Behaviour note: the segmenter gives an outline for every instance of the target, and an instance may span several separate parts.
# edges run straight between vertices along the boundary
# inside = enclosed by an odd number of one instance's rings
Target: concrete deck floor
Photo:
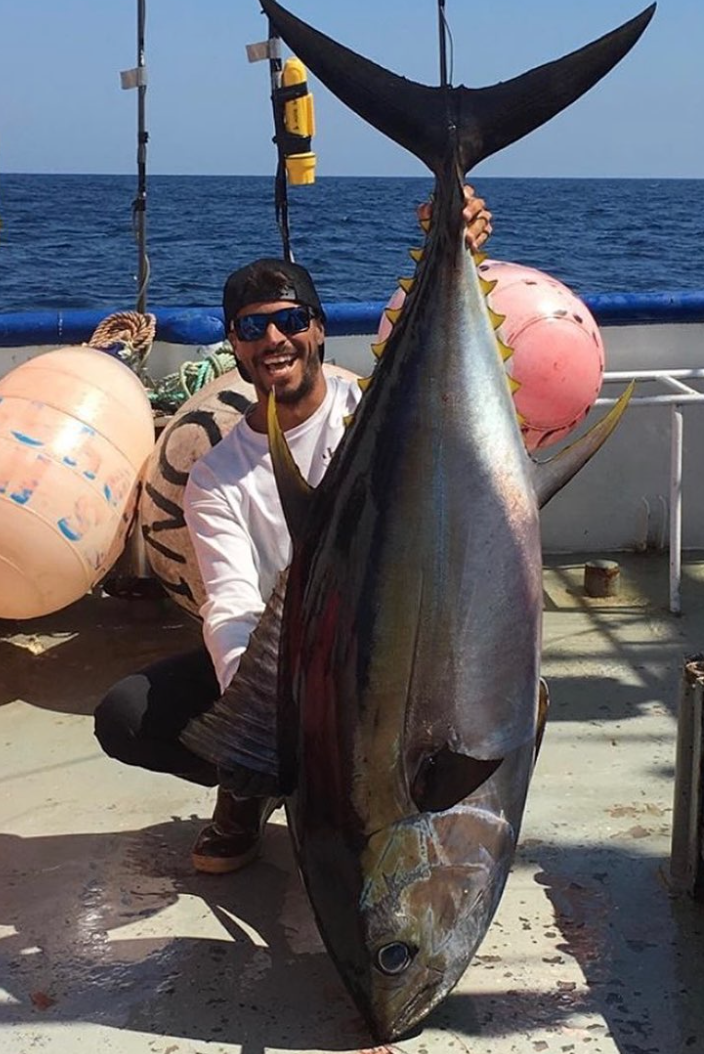
[[[106,1052],[130,1054],[212,1054],[366,1050],[371,1042],[320,943],[293,865],[282,814],[270,823],[262,859],[235,877],[201,877],[190,868],[189,847],[211,806],[212,794],[168,777],[125,768],[103,756],[92,736],[91,712],[108,685],[124,673],[196,640],[199,629],[168,604],[158,609],[91,597],[50,619],[0,625],[0,1049],[4,1054]],[[580,597],[580,558],[553,562],[545,574],[546,613],[544,663],[554,703],[531,792],[518,856],[496,919],[463,981],[416,1036],[391,1048],[413,1054],[452,1050],[453,1054],[701,1054],[704,1050],[704,907],[668,889],[677,695],[682,658],[704,648],[704,560],[686,563],[682,618],[667,613],[667,560],[635,556],[622,558],[623,596],[612,602]]]

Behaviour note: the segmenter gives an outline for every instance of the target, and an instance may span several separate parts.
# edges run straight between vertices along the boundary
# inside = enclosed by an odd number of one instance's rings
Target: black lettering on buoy
[[[217,394],[218,401],[227,406],[239,412],[244,416],[253,404],[246,396],[241,393],[234,390],[225,390]]]
[[[182,507],[159,492],[151,483],[147,483],[145,489],[147,494],[158,508],[169,515],[171,519],[164,519],[156,521],[152,524],[152,529],[156,532],[172,529],[176,530],[186,526],[185,519]]]
[[[176,422],[164,437],[164,441],[159,453],[159,470],[166,481],[176,486],[185,486],[190,470],[184,472],[170,462],[168,456],[168,445],[171,439],[181,427],[188,425],[196,425],[204,430],[212,447],[222,439],[222,433],[215,420],[212,411],[195,410],[186,414]]]
[[[176,595],[183,596],[192,602],[195,602],[195,598],[189,585],[183,578],[180,578],[179,583],[172,583],[160,576],[159,580],[162,586],[169,592]]]
[[[167,518],[152,523],[142,525],[142,535],[145,543],[166,557],[178,563],[186,564],[186,558],[182,555],[169,547],[158,542],[151,535],[168,530],[179,530],[186,527],[182,508],[159,492],[151,483],[146,483],[145,490],[155,506],[168,514]]]
[[[151,536],[152,528],[148,525],[142,525],[142,536],[146,544],[164,556],[178,563],[185,564],[187,559],[182,555],[169,547],[158,542]]]

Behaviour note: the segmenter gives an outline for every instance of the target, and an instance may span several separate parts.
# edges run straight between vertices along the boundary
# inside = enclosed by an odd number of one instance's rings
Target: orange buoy
[[[0,618],[29,619],[54,612],[77,600],[99,581],[121,553],[136,505],[139,474],[155,442],[150,400],[136,376],[120,361],[98,350],[68,346],[31,359],[0,379]]]

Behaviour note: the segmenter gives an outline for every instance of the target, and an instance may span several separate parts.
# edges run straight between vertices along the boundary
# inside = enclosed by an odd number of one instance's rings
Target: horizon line
[[[508,180],[603,181],[610,180],[635,181],[648,180],[661,182],[670,180],[689,181],[704,181],[704,176],[658,175],[631,175],[625,176],[605,175],[601,176],[587,175],[494,175],[474,173],[467,175],[478,180]],[[137,178],[134,171],[109,172],[45,171],[33,171],[5,169],[0,173],[0,185],[4,176],[67,176],[126,177]],[[260,179],[275,180],[274,174],[251,173],[194,173],[162,172],[147,173],[147,179],[155,177],[164,178]],[[434,180],[433,173],[413,174],[329,174],[316,176],[315,182],[331,179]]]

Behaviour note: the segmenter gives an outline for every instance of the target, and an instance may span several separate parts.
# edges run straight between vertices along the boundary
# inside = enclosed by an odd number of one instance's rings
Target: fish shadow
[[[228,876],[206,876],[193,872],[188,851],[203,821],[191,816],[129,831],[22,838],[0,834],[0,875],[5,893],[0,922],[8,935],[0,939],[0,975],[10,1000],[0,1008],[0,1022],[21,1027],[23,1036],[32,1037],[32,1026],[87,1024],[179,1040],[237,1045],[244,1054],[266,1054],[267,1049],[341,1051],[368,1049],[375,1046],[322,944],[294,864],[287,829],[277,822],[268,825],[262,858],[242,872]],[[470,1049],[472,1038],[524,1033],[528,1019],[558,1027],[576,1008],[562,993],[548,994],[508,985],[488,993],[452,992],[415,1032],[397,1042],[419,1048],[438,1031],[460,1051]]]

